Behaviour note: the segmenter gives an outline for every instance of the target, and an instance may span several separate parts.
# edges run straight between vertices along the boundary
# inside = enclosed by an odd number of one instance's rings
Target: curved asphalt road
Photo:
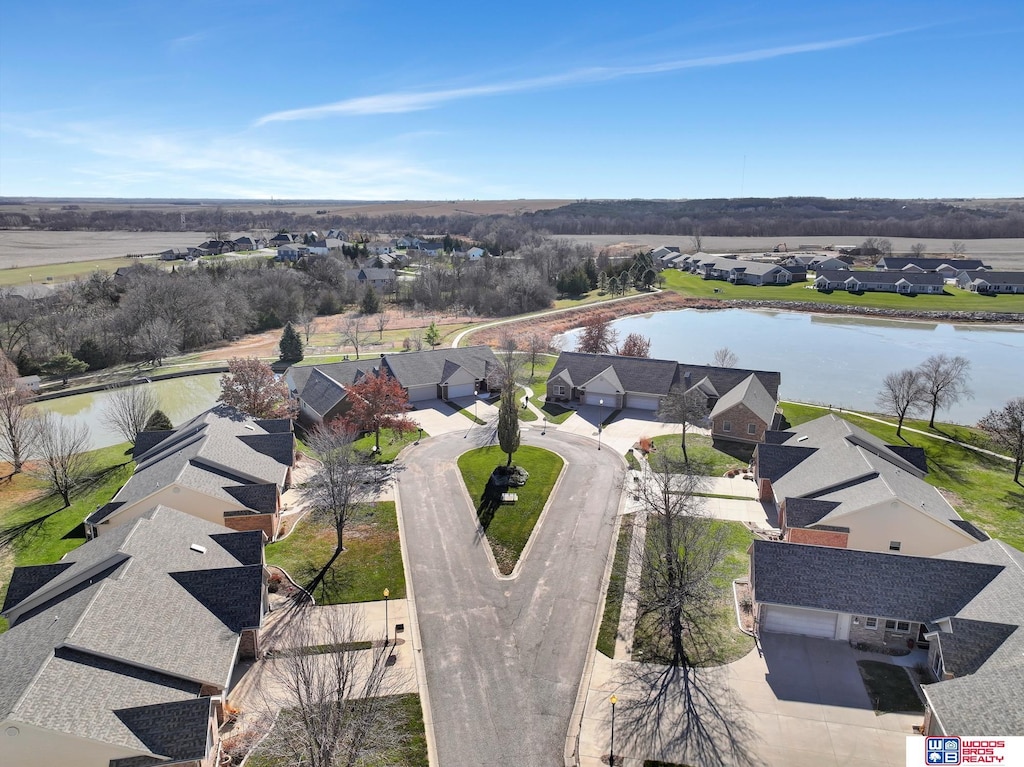
[[[620,503],[621,458],[610,450],[598,451],[593,441],[551,431],[523,430],[522,444],[543,446],[563,456],[566,467],[514,580],[497,578],[476,528],[475,504],[470,505],[455,462],[460,453],[476,446],[461,433],[437,437],[412,448],[404,457],[398,487],[419,624],[440,767],[562,766],[566,735],[589,647],[616,515]]]

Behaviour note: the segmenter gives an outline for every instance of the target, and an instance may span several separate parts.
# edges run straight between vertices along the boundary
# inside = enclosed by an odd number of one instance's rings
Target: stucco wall
[[[6,720],[0,724],[0,765],[15,767],[69,767],[99,765],[107,765],[111,760],[137,756],[144,753],[50,730],[46,730],[17,721]],[[18,735],[8,735],[7,730],[11,727],[18,729]]]
[[[160,504],[176,509],[219,525],[224,525],[224,511],[243,509],[240,504],[213,497],[184,486],[170,485],[129,506],[123,507],[102,523],[96,526],[98,536],[115,527],[132,522],[149,510]]]
[[[900,554],[929,557],[976,543],[975,539],[959,529],[945,525],[922,511],[900,500],[891,500],[845,516],[842,524],[850,528],[848,547],[863,550],[888,552],[891,541],[900,541]],[[949,518],[955,517],[955,512],[950,506],[948,510]]]

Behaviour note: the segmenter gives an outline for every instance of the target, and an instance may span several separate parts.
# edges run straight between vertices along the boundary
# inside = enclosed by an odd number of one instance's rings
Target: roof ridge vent
[[[189,546],[190,550],[196,552],[200,554],[204,554],[207,552],[207,548],[199,544],[194,543]]]

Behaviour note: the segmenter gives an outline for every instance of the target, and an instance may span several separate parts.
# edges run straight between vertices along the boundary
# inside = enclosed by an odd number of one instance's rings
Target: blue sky
[[[514,2],[263,1],[41,0],[5,3],[0,34],[0,195],[340,199],[673,198],[806,195],[878,197],[1024,196],[1024,5],[1019,0],[968,2],[949,0],[801,2]]]

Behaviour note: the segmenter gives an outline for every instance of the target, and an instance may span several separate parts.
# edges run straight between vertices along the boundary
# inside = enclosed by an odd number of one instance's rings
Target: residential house
[[[436,242],[422,241],[419,248],[432,256],[436,257],[442,255],[444,252],[444,247],[442,242]]]
[[[50,767],[54,765],[97,765],[121,767],[162,764],[213,767],[219,755],[219,733],[231,673],[239,660],[256,658],[260,652],[258,632],[267,607],[262,532],[235,532],[160,504],[127,524],[66,554],[58,563],[14,568],[2,611],[11,628],[0,636],[0,764],[22,767]]]
[[[209,254],[217,255],[232,252],[236,249],[235,244],[233,240],[223,240],[211,239],[197,246]]]
[[[317,425],[329,421],[346,410],[347,387],[369,373],[389,375],[406,390],[410,403],[436,399],[449,400],[466,397],[491,390],[500,365],[489,346],[480,346],[439,349],[382,355],[377,359],[351,361],[315,366],[292,366],[284,375],[300,406],[300,421],[307,425]]]
[[[652,261],[656,264],[664,266],[667,260],[674,258],[680,255],[680,248],[672,246],[661,246],[652,250],[650,254]]]
[[[975,733],[1024,736],[1024,709],[1019,705],[1024,684],[1024,554],[999,540],[990,540],[931,557],[907,556],[876,552],[757,540],[751,546],[751,582],[757,631],[786,633],[833,639],[884,652],[905,653],[916,647],[928,647],[928,667],[936,682],[922,686],[927,705],[922,729],[926,735]]]
[[[189,256],[189,248],[185,247],[173,247],[159,253],[160,260],[167,261],[185,259]]]
[[[337,229],[332,228],[327,231],[325,238],[328,239],[335,239],[343,241],[348,241],[348,236],[344,231]]]
[[[340,252],[346,243],[341,240],[333,238],[311,240],[307,247],[308,254],[323,255],[327,255],[332,252]]]
[[[424,241],[416,237],[406,236],[394,240],[395,247],[399,249],[420,249]]]
[[[851,292],[891,292],[909,295],[924,294],[942,294],[944,289],[944,279],[943,274],[893,271],[889,272],[878,272],[839,270],[834,271],[824,270],[818,272],[813,284],[814,288],[821,291],[845,290]]]
[[[466,255],[469,260],[474,261],[481,259],[488,254],[487,250],[477,246],[469,248],[466,252]]]
[[[394,269],[366,267],[358,269],[350,269],[345,271],[345,275],[348,280],[364,287],[368,285],[373,287],[376,291],[386,293],[394,289],[396,275]]]
[[[775,503],[784,541],[923,556],[932,556],[987,540],[986,535],[959,516],[936,488],[924,481],[928,467],[922,448],[889,445],[864,430],[831,413],[786,431],[771,431],[755,450],[753,462],[760,501]]]
[[[219,405],[191,419],[174,431],[144,432],[139,435],[133,454],[136,464],[134,473],[111,501],[90,514],[85,521],[87,536],[96,537],[133,521],[158,504],[175,507],[208,521],[237,530],[260,530],[273,541],[280,528],[281,494],[291,486],[295,452],[294,436],[290,419],[252,419],[225,405]]]
[[[49,284],[41,284],[31,283],[27,285],[14,285],[0,289],[4,298],[17,299],[19,303],[30,304],[35,304],[37,302],[44,302],[57,296],[57,292]],[[119,270],[124,269],[130,269],[134,267],[120,267]]]
[[[365,245],[367,252],[372,255],[380,255],[391,254],[396,248],[389,242],[381,240],[375,240],[364,244]]]
[[[852,257],[838,257],[825,254],[794,254],[779,262],[785,266],[801,266],[808,272],[816,274],[823,271],[849,270],[852,265]]]
[[[704,278],[722,280],[739,285],[752,285],[756,286],[773,285],[784,285],[791,284],[793,280],[793,273],[786,268],[777,264],[739,259],[731,256],[712,259],[703,259],[700,268]]]
[[[885,257],[876,262],[875,269],[882,271],[894,271],[918,273],[938,273],[949,279],[955,278],[960,271],[972,271],[991,268],[978,259],[927,258],[911,257]]]
[[[734,441],[757,442],[774,424],[781,375],[775,372],[688,365],[676,361],[575,352],[561,352],[545,385],[547,400],[588,405],[601,405],[610,409],[631,408],[654,411],[659,409],[664,398],[674,386],[700,391],[705,397],[710,412],[709,423],[713,436]]]
[[[268,241],[269,247],[277,247],[281,245],[290,244],[296,241],[296,235],[285,232],[277,234]]]
[[[268,247],[268,242],[266,237],[258,236],[242,236],[233,241],[234,251],[253,251]]]
[[[956,284],[962,289],[984,294],[1005,294],[1024,293],[1024,272],[996,271],[977,270],[973,271],[962,271],[957,275]]]
[[[295,243],[281,245],[277,247],[277,252],[275,256],[275,260],[281,262],[296,262],[301,258],[309,255],[310,251],[308,246]]]

